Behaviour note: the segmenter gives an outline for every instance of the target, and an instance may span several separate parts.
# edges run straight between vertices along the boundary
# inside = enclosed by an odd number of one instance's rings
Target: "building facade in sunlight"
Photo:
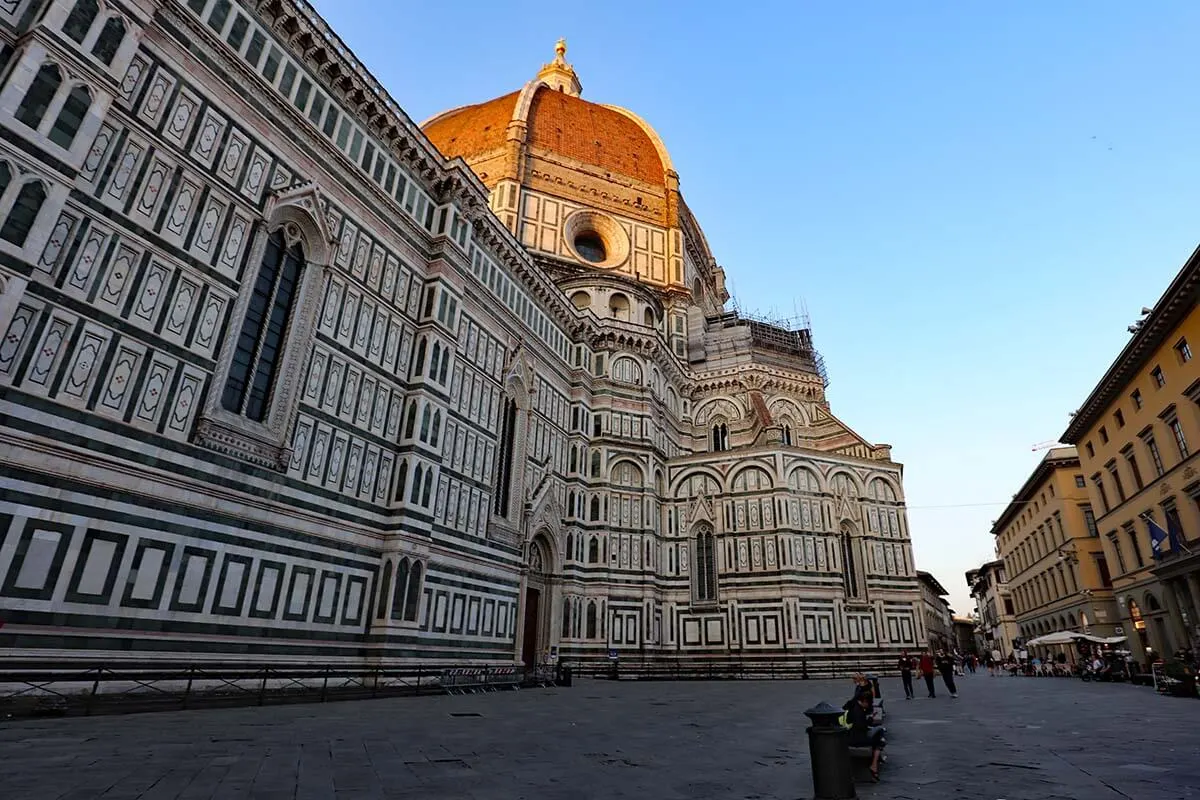
[[[728,310],[724,274],[680,192],[680,181],[661,138],[635,113],[584,99],[564,47],[519,91],[415,125],[305,2],[20,0],[0,5],[5,65],[0,93],[0,388],[0,440],[5,468],[0,494],[0,644],[23,657],[151,657],[531,663],[557,660],[752,659],[867,663],[926,641],[899,466],[886,446],[867,442],[830,413],[824,369],[807,328],[773,325]]]
[[[966,571],[966,581],[977,609],[975,633],[981,655],[987,656],[995,652],[1005,659],[1012,655],[1015,649],[1014,644],[1019,638],[1015,606],[1008,583],[1004,560],[998,559],[984,563],[980,567]]]
[[[992,527],[1012,595],[1019,638],[1025,641],[1056,631],[1075,631],[1106,637],[1119,634],[1120,623],[1114,604],[1110,566],[1099,539],[1095,512],[1088,495],[1080,462],[1075,447],[1056,447],[1049,450]],[[1059,655],[1060,650],[1073,659],[1075,654],[1058,646],[1050,646],[1037,654],[1043,657]]]
[[[1200,457],[1200,370],[1192,351],[1200,342],[1200,249],[1192,255],[1156,304],[1130,327],[1131,339],[1075,414],[1062,440],[1079,446],[1080,468],[1092,506],[1096,511],[1097,542],[1104,550],[1122,628],[1136,659],[1146,664],[1150,655],[1169,657],[1179,649],[1200,649]]]

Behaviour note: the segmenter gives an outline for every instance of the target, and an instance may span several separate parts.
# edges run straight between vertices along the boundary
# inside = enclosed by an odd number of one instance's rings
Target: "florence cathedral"
[[[305,0],[0,0],[0,464],[0,649],[26,659],[178,657],[265,662],[496,664],[803,660],[832,665],[879,663],[925,640],[899,466],[887,446],[868,443],[831,413],[824,366],[807,327],[761,321],[730,309],[724,274],[685,201],[666,144],[638,114],[585,98],[563,42],[517,91],[414,123]]]

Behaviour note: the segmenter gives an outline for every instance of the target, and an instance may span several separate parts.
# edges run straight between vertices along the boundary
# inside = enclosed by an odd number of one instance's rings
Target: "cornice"
[[[1004,529],[1020,512],[1028,501],[1041,487],[1054,472],[1060,469],[1077,469],[1081,465],[1077,455],[1052,457],[1048,454],[1036,467],[992,526],[991,531],[992,535],[999,535]]]
[[[1200,291],[1200,248],[1196,248],[1149,314],[1140,328],[1122,350],[1075,415],[1059,441],[1075,445],[1097,421],[1114,399],[1186,317],[1194,310]]]

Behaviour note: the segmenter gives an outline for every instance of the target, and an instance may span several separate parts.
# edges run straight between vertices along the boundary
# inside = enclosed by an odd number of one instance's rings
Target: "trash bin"
[[[823,702],[804,712],[814,724],[806,730],[808,736],[814,788],[814,800],[851,800],[856,797],[849,749],[850,731],[841,726],[838,721],[842,713],[841,709]]]

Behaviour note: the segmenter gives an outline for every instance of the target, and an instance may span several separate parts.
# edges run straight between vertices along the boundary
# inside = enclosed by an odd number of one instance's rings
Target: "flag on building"
[[[1191,551],[1185,543],[1186,537],[1183,532],[1177,514],[1167,514],[1169,542],[1172,551],[1191,554]]]
[[[1152,554],[1155,559],[1161,559],[1164,545],[1169,539],[1169,534],[1152,519],[1148,513],[1143,516],[1149,530],[1152,548]]]

